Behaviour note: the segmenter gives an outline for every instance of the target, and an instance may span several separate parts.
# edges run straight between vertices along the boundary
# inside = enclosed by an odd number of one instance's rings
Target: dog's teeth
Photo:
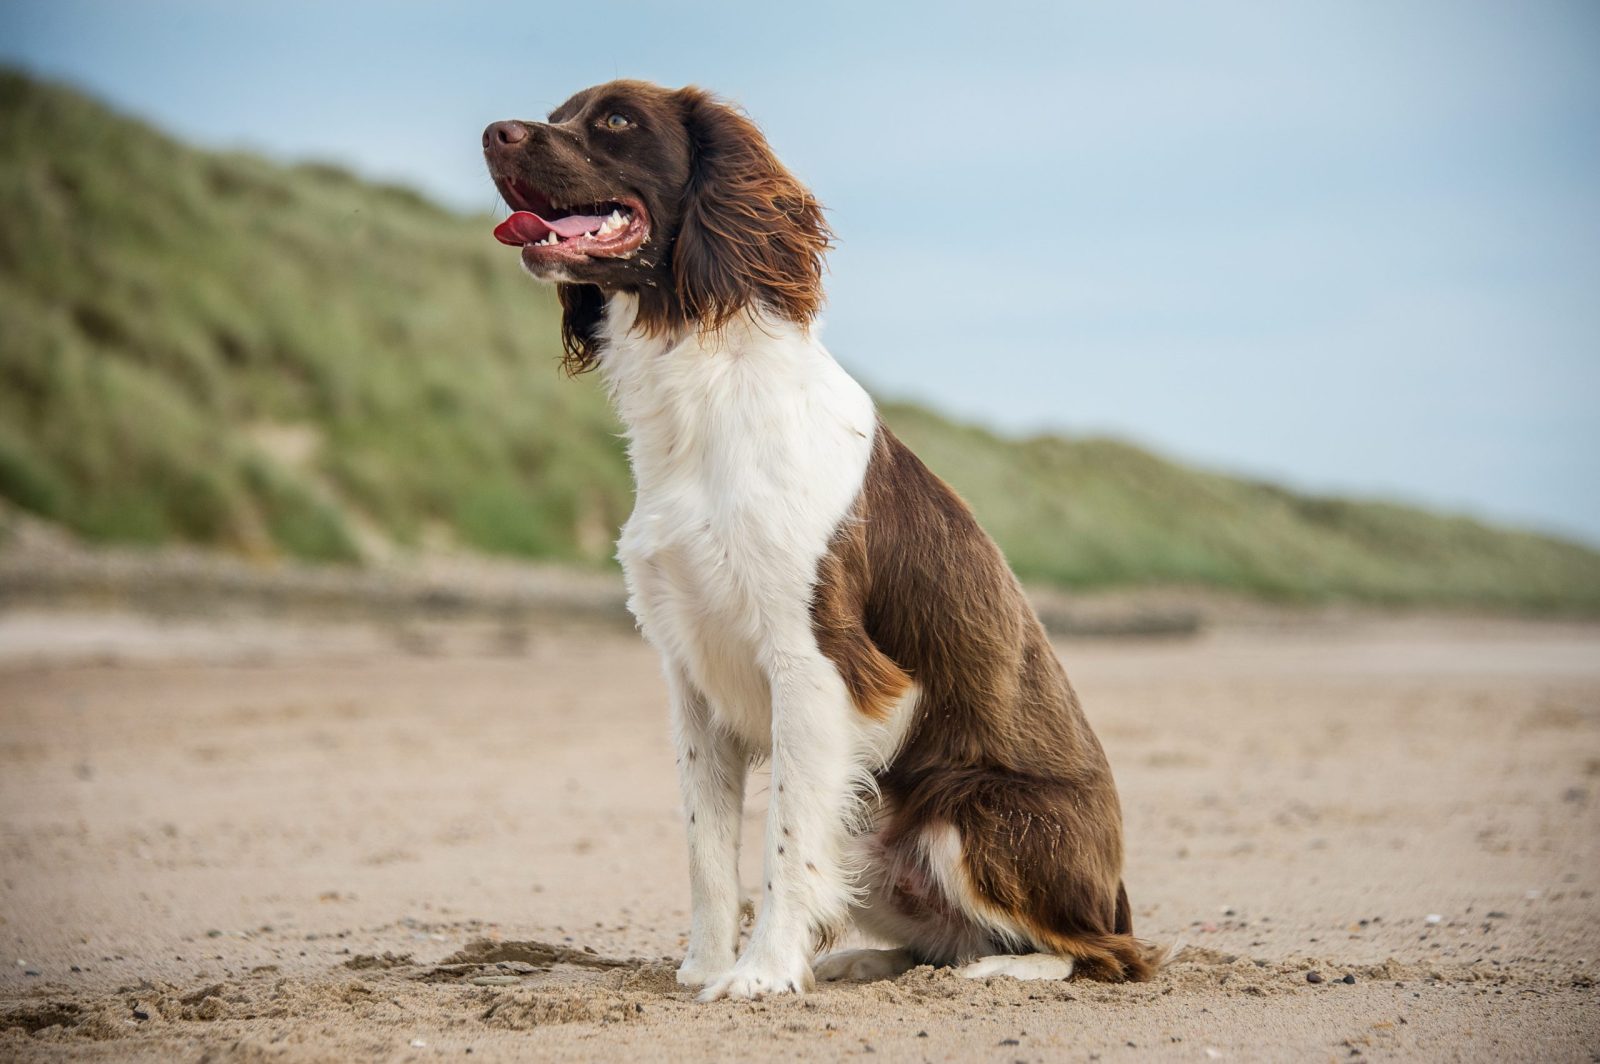
[[[608,219],[613,228],[620,226],[624,222],[619,210],[613,210]]]

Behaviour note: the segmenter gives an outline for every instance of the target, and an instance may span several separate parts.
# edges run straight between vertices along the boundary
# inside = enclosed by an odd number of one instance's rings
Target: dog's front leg
[[[732,970],[706,988],[700,999],[749,998],[808,990],[813,982],[811,960],[819,933],[842,920],[852,897],[843,859],[849,814],[856,784],[854,712],[843,683],[834,667],[820,655],[782,662],[768,673],[772,689],[772,723],[771,790],[766,827],[763,905],[749,943]]]
[[[691,898],[691,926],[687,953],[676,975],[680,985],[701,987],[726,974],[734,965],[739,934],[740,890],[738,871],[739,838],[749,756],[740,743],[714,722],[706,699],[675,666],[667,669],[672,706],[673,728],[689,847]]]

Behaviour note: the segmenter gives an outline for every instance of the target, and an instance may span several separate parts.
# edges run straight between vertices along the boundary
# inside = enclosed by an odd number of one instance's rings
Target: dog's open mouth
[[[515,212],[495,228],[494,235],[502,243],[523,248],[525,260],[567,260],[579,258],[625,257],[642,245],[649,233],[648,215],[642,204],[635,199],[625,198],[559,208],[540,192],[522,184],[507,184],[500,190]]]

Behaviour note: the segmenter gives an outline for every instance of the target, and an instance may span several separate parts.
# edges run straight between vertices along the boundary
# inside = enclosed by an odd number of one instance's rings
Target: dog
[[[1104,752],[1011,569],[964,502],[885,427],[866,392],[832,358],[813,332],[832,235],[817,200],[780,162],[753,121],[706,91],[620,80],[581,91],[540,121],[496,121],[482,135],[488,171],[513,213],[494,231],[535,278],[557,285],[565,363],[573,373],[598,368],[626,433],[637,501],[617,544],[634,616],[664,664],[688,839],[692,921],[678,980],[708,1000],[803,992],[822,980],[888,978],[919,964],[957,965],[969,977],[1150,979],[1159,954],[1135,936],[1125,890],[1120,802]],[[763,758],[771,767],[761,911],[740,954],[739,838],[748,769]],[[893,947],[817,955],[850,923]]]

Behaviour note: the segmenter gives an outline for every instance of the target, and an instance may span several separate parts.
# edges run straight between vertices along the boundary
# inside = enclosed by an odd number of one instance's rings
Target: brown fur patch
[[[884,720],[912,683],[912,678],[882,652],[867,635],[863,611],[871,578],[865,524],[851,519],[836,532],[828,554],[822,560],[811,606],[813,630],[820,649],[837,667],[859,712],[876,719]]]
[[[1132,936],[1131,913],[1122,884],[1121,813],[1109,766],[1042,627],[1001,554],[962,500],[880,423],[862,492],[821,564],[811,612],[819,646],[839,669],[863,713],[880,717],[914,678],[921,691],[915,719],[897,757],[877,778],[886,804],[880,829],[888,846],[912,845],[922,833],[944,823],[957,828],[976,907],[998,913],[1029,934],[1036,948],[1076,958],[1084,975],[1107,979],[1144,979],[1153,974],[1152,949]]]

